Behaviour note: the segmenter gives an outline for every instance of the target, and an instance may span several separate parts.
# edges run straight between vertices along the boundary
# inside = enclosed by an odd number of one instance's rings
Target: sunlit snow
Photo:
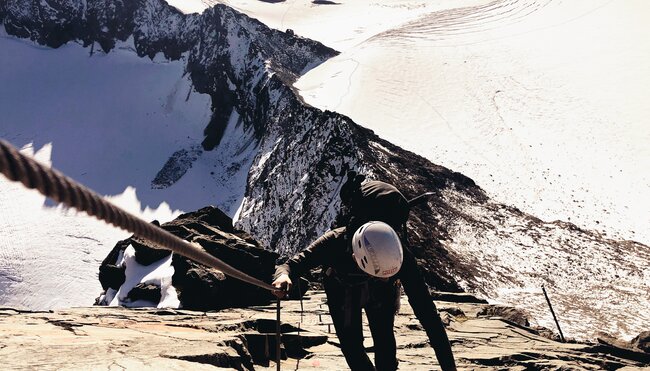
[[[650,130],[647,124],[650,111],[650,44],[641,42],[639,36],[649,32],[650,8],[646,2],[574,1],[570,2],[539,1],[535,2],[492,2],[479,6],[429,12],[418,19],[384,31],[355,46],[344,49],[342,54],[307,73],[296,85],[308,103],[348,115],[358,123],[371,128],[384,138],[472,178],[493,197],[546,220],[564,220],[620,238],[650,243],[650,180],[647,169],[650,165]]]
[[[310,71],[296,85],[307,102],[321,108],[337,111],[376,131],[380,136],[476,180],[493,197],[547,220],[564,220],[617,237],[649,243],[650,181],[646,170],[650,165],[650,130],[645,122],[650,115],[650,44],[641,42],[640,36],[648,33],[650,5],[643,1],[474,1],[456,2],[450,10],[449,3],[398,0],[385,2],[345,1],[320,4],[296,0],[272,4],[253,0],[221,1],[282,30],[290,28],[300,35],[321,41],[343,53]]]
[[[174,273],[174,269],[172,265],[172,254],[162,259],[147,266],[140,265],[136,260],[135,255],[135,250],[132,245],[128,245],[118,262],[112,262],[119,267],[125,266],[125,281],[116,293],[112,291],[105,299],[106,304],[112,306],[120,305],[130,307],[139,307],[146,306],[162,308],[178,308],[180,304],[177,293],[172,283],[172,277]],[[151,284],[160,287],[161,293],[161,298],[159,302],[149,302],[143,299],[137,300],[132,300],[127,296],[131,290],[140,283],[147,284]]]
[[[130,39],[107,54],[71,43],[54,50],[6,35],[0,26],[0,136],[28,154],[37,152],[36,158],[54,167],[132,213],[148,220],[169,221],[183,211],[192,211],[208,205],[216,205],[232,216],[241,204],[248,171],[256,150],[252,132],[245,132],[236,111],[232,115],[219,151],[203,152],[181,179],[166,189],[152,189],[151,183],[171,155],[183,149],[200,147],[204,129],[211,116],[210,97],[194,91],[188,76],[184,72],[185,61],[170,62],[160,58],[152,60],[136,56]],[[130,234],[72,210],[58,208],[39,194],[0,176],[0,305],[41,309],[91,304],[102,291],[97,276],[99,265],[118,240],[126,238]]]

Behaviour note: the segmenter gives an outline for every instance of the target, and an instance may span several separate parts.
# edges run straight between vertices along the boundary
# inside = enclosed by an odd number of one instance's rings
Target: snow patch
[[[112,298],[108,305],[113,306],[140,307],[177,308],[181,305],[175,288],[171,285],[174,272],[174,268],[171,264],[173,254],[149,265],[145,266],[138,264],[135,258],[135,250],[131,244],[125,249],[123,257],[118,266],[125,265],[125,281],[119,289]],[[140,283],[147,284],[152,284],[160,287],[161,291],[161,299],[159,303],[155,303],[144,300],[131,300],[127,297],[129,292]]]
[[[207,1],[201,0],[166,0],[168,4],[172,6],[177,9],[183,13],[187,14],[196,13],[201,14],[204,10],[208,8]]]

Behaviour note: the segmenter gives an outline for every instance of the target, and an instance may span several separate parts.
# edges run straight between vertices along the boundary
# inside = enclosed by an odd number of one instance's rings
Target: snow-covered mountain
[[[54,0],[38,3],[16,0],[0,3],[0,17],[7,33],[0,37],[0,110],[3,114],[0,135],[18,145],[39,148],[46,143],[54,166],[105,195],[118,195],[129,189],[138,213],[142,206],[155,208],[164,200],[169,219],[174,210],[190,210],[213,203],[236,216],[238,225],[272,249],[287,255],[299,250],[334,223],[340,212],[338,192],[349,168],[397,184],[409,196],[436,190],[438,196],[429,207],[416,210],[409,225],[416,252],[432,286],[447,289],[466,289],[527,308],[545,325],[552,327],[538,288],[545,283],[568,324],[567,336],[588,337],[597,329],[628,337],[638,334],[650,318],[642,309],[650,305],[647,290],[650,280],[645,268],[650,260],[649,247],[635,242],[610,240],[598,232],[585,230],[566,222],[545,222],[515,208],[493,200],[469,178],[391,144],[345,116],[306,104],[294,85],[299,77],[338,53],[332,49],[295,35],[292,30],[278,31],[219,3],[200,14],[184,14],[161,0],[135,2]],[[30,208],[26,209],[16,202],[27,193],[3,180],[0,203],[13,216],[3,218],[0,270],[0,295],[3,305],[23,304],[34,307],[89,304],[100,289],[88,274],[108,251],[95,249],[85,264],[78,261],[79,242],[109,246],[118,239],[113,231],[94,234],[92,226],[68,233],[69,219],[50,209],[37,210],[43,199],[30,193]],[[52,291],[64,296],[76,292],[74,301],[51,302]],[[17,38],[26,38],[57,49],[45,48]]]
[[[308,104],[345,114],[361,125],[375,130],[380,136],[427,159],[473,178],[493,199],[513,205],[545,220],[562,220],[618,238],[650,243],[650,180],[646,169],[650,166],[649,94],[650,74],[650,44],[640,41],[650,30],[650,6],[645,1],[571,0],[463,0],[454,2],[409,0],[316,2],[288,1],[272,4],[260,1],[218,0],[279,29],[292,29],[298,34],[324,43],[342,53],[303,75],[295,85]]]

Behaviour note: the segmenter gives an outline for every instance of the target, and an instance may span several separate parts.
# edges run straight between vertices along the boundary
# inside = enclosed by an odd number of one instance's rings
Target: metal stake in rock
[[[281,354],[281,317],[280,315],[281,311],[281,304],[280,306],[281,299],[279,298],[277,299],[276,314],[276,363],[277,363],[276,367],[277,371],[281,371]]]
[[[560,338],[563,343],[566,342],[562,332],[560,326],[553,309],[549,298],[545,289],[543,285],[542,286],[542,290],[549,307],[554,320],[559,332]]]

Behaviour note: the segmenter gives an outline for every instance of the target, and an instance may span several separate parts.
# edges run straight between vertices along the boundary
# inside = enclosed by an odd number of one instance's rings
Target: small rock
[[[441,307],[437,309],[441,312],[445,312],[455,317],[461,316],[465,316],[465,313],[458,307]]]
[[[650,331],[645,331],[643,332],[642,332],[637,336],[630,342],[632,346],[637,348],[647,353],[650,353]]]
[[[127,298],[133,301],[140,300],[144,300],[156,303],[160,302],[161,296],[161,290],[159,286],[151,284],[141,283],[137,285],[128,293]]]
[[[521,326],[530,327],[529,316],[525,311],[511,307],[499,305],[488,305],[481,310],[477,313],[477,317],[482,316],[496,316],[501,317],[511,322],[513,322]]]
[[[102,264],[99,269],[99,279],[101,283],[104,290],[111,288],[118,290],[125,280],[125,266],[118,267],[112,264]]]

